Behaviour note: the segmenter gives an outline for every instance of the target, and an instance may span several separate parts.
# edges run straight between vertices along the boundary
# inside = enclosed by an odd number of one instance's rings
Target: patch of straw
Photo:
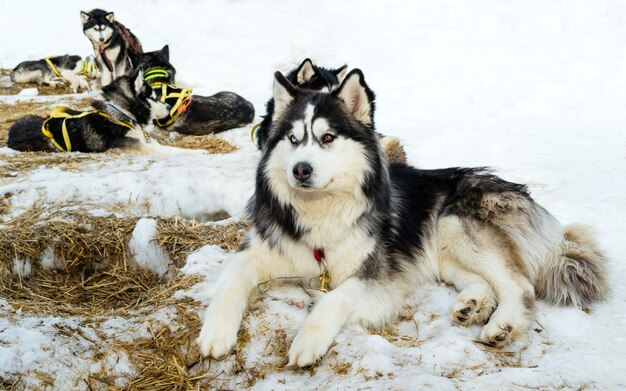
[[[206,245],[218,245],[227,250],[232,251],[237,249],[242,238],[249,226],[246,222],[240,221],[227,224],[213,225],[202,224],[192,220],[175,219],[158,219],[157,232],[158,230],[158,243],[160,247],[164,248],[170,257],[177,265],[181,265],[189,254]]]
[[[224,154],[233,152],[238,149],[234,145],[224,140],[213,134],[197,136],[191,135],[185,135],[176,133],[171,133],[166,130],[155,128],[151,134],[151,137],[158,141],[161,144],[180,148],[191,149],[201,149],[213,154]],[[175,137],[170,136],[174,134]]]
[[[98,163],[102,164],[114,160],[120,162],[121,158],[113,153],[108,152],[95,154],[53,153],[29,152],[22,152],[14,154],[2,156],[1,160],[4,162],[0,171],[0,178],[12,178],[17,176],[21,173],[26,173],[42,167],[49,168],[55,167],[64,171],[77,172],[85,172],[85,163]],[[94,166],[89,169],[95,170]]]

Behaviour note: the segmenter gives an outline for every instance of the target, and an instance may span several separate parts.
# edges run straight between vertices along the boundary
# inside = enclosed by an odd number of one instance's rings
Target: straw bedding
[[[174,293],[188,290],[204,279],[200,276],[176,273],[170,278],[159,278],[149,271],[135,266],[127,245],[139,217],[94,216],[68,208],[59,208],[55,211],[36,208],[0,224],[0,298],[8,303],[7,317],[27,313],[37,317],[53,316],[75,320],[102,338],[88,338],[81,328],[71,329],[59,326],[56,332],[67,337],[88,339],[93,351],[90,359],[102,363],[102,371],[87,374],[83,380],[93,389],[116,387],[118,375],[108,374],[105,357],[99,358],[103,349],[125,353],[136,372],[126,379],[126,389],[190,389],[196,384],[209,381],[208,372],[193,342],[200,329],[200,303],[188,297],[173,297]],[[182,265],[187,254],[206,244],[217,244],[227,249],[235,248],[247,225],[241,221],[227,224],[204,224],[176,219],[159,218],[158,223],[158,241],[168,253]],[[141,323],[150,331],[146,334],[129,332],[118,340],[100,330],[101,323],[112,317],[126,318],[130,324]],[[2,380],[2,387],[21,389],[35,376],[43,386],[54,386],[50,374],[41,372]],[[42,257],[54,260],[54,268],[44,268],[38,260]],[[156,314],[169,313],[167,323]]]

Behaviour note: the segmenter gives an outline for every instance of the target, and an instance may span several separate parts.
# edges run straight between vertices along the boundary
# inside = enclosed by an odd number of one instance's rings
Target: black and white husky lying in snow
[[[188,135],[203,135],[222,132],[228,130],[245,126],[253,121],[255,112],[252,104],[241,96],[232,92],[223,91],[211,96],[203,96],[192,93],[192,89],[176,87],[176,70],[169,60],[169,49],[167,45],[158,51],[143,53],[140,57],[140,67],[146,70],[146,79],[154,89],[161,101],[168,103],[171,107],[170,115],[163,119],[156,121],[158,127]]]
[[[451,168],[435,170],[420,170],[404,164],[387,164],[374,125],[374,95],[365,82],[361,71],[354,69],[335,91],[323,93],[297,89],[280,72],[275,75],[272,121],[257,170],[256,189],[248,209],[253,225],[238,254],[228,262],[218,280],[197,341],[204,356],[220,357],[234,346],[249,296],[260,283],[281,277],[320,276],[332,289],[320,297],[289,348],[289,365],[306,366],[314,363],[323,356],[344,324],[358,322],[376,328],[395,318],[402,308],[404,298],[422,284],[442,281],[454,285],[460,293],[451,311],[452,320],[463,325],[484,324],[480,337],[484,343],[500,347],[527,332],[532,324],[536,297],[553,304],[583,306],[604,298],[608,291],[605,260],[587,230],[578,226],[564,227],[532,199],[524,185],[508,182],[480,168]]]
[[[95,65],[95,58],[90,56],[84,59],[77,55],[63,55],[61,56],[52,56],[38,60],[22,62],[15,67],[11,73],[11,80],[16,83],[34,83],[42,85],[59,86],[63,86],[67,80],[70,84],[70,90],[75,93],[80,89],[86,90],[90,88],[90,82],[99,76],[99,71]]]
[[[19,120],[9,129],[8,144],[10,148],[22,151],[44,151],[48,152],[61,151],[100,152],[117,149],[130,152],[145,153],[160,151],[167,152],[167,148],[147,139],[144,127],[151,125],[153,120],[165,117],[169,111],[169,106],[159,101],[157,95],[144,80],[143,71],[139,71],[132,75],[118,78],[102,90],[104,100],[99,100],[92,103],[94,110],[80,111],[67,108],[56,108],[48,118],[36,116],[28,116]]]

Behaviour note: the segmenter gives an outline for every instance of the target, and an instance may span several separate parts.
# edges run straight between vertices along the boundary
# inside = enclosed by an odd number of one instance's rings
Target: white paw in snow
[[[529,319],[526,319],[524,308],[516,308],[512,306],[505,307],[498,307],[482,330],[480,338],[484,343],[498,348],[506,345],[510,343],[520,335],[526,333],[531,323]]]
[[[318,327],[305,325],[299,332],[292,343],[289,352],[289,366],[294,366],[303,367],[311,365],[317,362],[327,351],[333,342],[334,334],[327,332],[322,328]]]
[[[451,310],[451,316],[453,323],[459,324],[465,326],[469,326],[475,324],[485,324],[498,305],[491,288],[484,289],[480,287],[468,287],[459,294],[456,301]]]
[[[207,313],[199,336],[196,341],[199,346],[201,354],[208,357],[219,358],[227,354],[236,343],[239,324],[223,317],[217,316]]]

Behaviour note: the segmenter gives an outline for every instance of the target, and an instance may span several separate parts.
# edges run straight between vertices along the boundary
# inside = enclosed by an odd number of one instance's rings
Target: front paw
[[[289,366],[294,366],[303,367],[315,364],[327,351],[333,342],[334,334],[326,332],[321,328],[317,327],[308,327],[304,326],[299,332],[292,343],[289,352]]]
[[[236,343],[237,339],[238,325],[233,325],[223,320],[218,320],[211,316],[207,316],[204,322],[199,336],[196,341],[199,346],[201,354],[207,357],[220,358],[228,353]]]

